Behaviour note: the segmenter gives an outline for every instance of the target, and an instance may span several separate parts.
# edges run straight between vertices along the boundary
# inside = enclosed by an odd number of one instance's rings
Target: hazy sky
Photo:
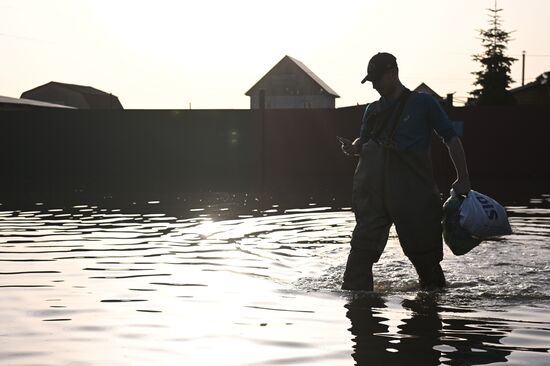
[[[249,98],[243,94],[284,56],[289,55],[303,62],[341,96],[337,101],[337,107],[366,103],[379,97],[369,84],[361,85],[369,58],[378,51],[388,51],[397,56],[402,81],[412,89],[423,81],[441,95],[452,92],[463,101],[473,88],[474,77],[470,73],[479,69],[470,56],[482,50],[477,30],[488,27],[488,8],[493,7],[494,0],[340,0],[282,0],[274,1],[238,0],[0,0],[0,95],[18,97],[24,91],[51,81],[88,85],[117,95],[125,108],[161,108],[188,109],[191,102],[192,109],[249,108]],[[521,51],[526,50],[526,80],[530,81],[543,72],[550,71],[550,0],[499,0],[504,30],[514,31],[508,54],[518,58],[511,71],[516,87],[521,81]]]

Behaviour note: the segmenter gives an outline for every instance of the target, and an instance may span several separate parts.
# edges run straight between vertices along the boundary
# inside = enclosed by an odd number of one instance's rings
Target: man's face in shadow
[[[391,68],[393,69],[386,70],[381,76],[376,79],[372,81],[372,86],[382,97],[386,97],[390,96],[398,85],[398,70],[395,68]]]

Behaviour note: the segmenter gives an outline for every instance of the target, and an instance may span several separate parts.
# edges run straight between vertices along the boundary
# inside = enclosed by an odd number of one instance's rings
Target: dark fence
[[[0,188],[4,194],[16,195],[26,192],[44,192],[54,194],[65,192],[96,192],[117,194],[123,192],[250,191],[294,191],[299,192],[330,191],[349,192],[356,159],[342,156],[335,135],[354,138],[358,133],[364,105],[333,110],[203,110],[155,111],[137,110],[115,111],[52,110],[0,111],[0,161],[2,169]],[[449,111],[451,118],[464,122],[463,142],[466,150],[472,181],[497,180],[505,182],[547,180],[550,176],[550,164],[546,161],[550,150],[547,138],[550,134],[550,107],[526,107],[478,108],[455,108]],[[434,170],[441,189],[447,190],[454,176],[454,171],[444,145],[435,141],[433,152]]]
[[[0,159],[3,168],[2,191],[40,191],[51,192],[73,190],[93,192],[158,191],[181,191],[207,189],[218,190],[250,190],[258,185],[260,135],[259,112],[247,111],[127,111],[38,110],[34,111],[2,112]]]
[[[550,106],[517,106],[513,107],[486,107],[454,108],[448,112],[452,120],[464,121],[464,133],[462,140],[466,153],[469,169],[473,185],[485,187],[495,192],[502,192],[501,196],[511,194],[518,190],[544,190],[549,191],[550,167],[548,160],[550,153],[550,146],[547,142],[547,137],[550,132]],[[434,144],[433,154],[434,160],[434,167],[440,187],[448,187],[451,180],[454,176],[454,169],[442,144]]]

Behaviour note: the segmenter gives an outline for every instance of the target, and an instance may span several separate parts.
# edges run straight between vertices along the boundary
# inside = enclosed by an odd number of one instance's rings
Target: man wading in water
[[[445,286],[445,279],[440,263],[443,257],[442,228],[442,203],[433,176],[430,149],[432,131],[436,132],[446,144],[458,176],[452,186],[457,193],[463,194],[471,190],[463,147],[447,116],[437,101],[428,94],[412,92],[403,86],[399,79],[396,58],[388,53],[378,53],[369,60],[367,76],[361,82],[370,81],[381,97],[378,101],[369,104],[364,114],[359,137],[354,142],[340,137],[344,154],[361,156],[354,175],[352,205],[356,220],[356,225],[352,235],[350,251],[344,276],[342,289],[373,291],[372,265],[378,261],[385,247],[391,225],[395,225],[402,249],[418,272],[421,289],[433,289]]]

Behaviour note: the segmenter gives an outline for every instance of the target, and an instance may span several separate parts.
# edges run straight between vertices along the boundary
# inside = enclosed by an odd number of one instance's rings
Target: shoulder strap
[[[370,116],[367,126],[367,133],[369,137],[376,141],[386,127],[393,111],[395,108],[395,106],[388,108],[384,110],[380,110],[380,106],[377,101],[373,103],[378,103],[374,106],[374,110]]]
[[[399,124],[406,103],[413,92],[406,88],[405,88],[402,93],[399,99],[398,105],[395,113],[393,116],[391,128],[388,131],[388,135],[389,141],[393,141],[393,138]]]
[[[367,133],[369,137],[374,140],[378,140],[384,130],[388,132],[386,136],[392,139],[407,100],[412,92],[409,89],[405,88],[396,103],[392,106],[383,110],[379,110],[379,104],[375,105],[374,111],[369,118],[369,122],[367,125]]]

